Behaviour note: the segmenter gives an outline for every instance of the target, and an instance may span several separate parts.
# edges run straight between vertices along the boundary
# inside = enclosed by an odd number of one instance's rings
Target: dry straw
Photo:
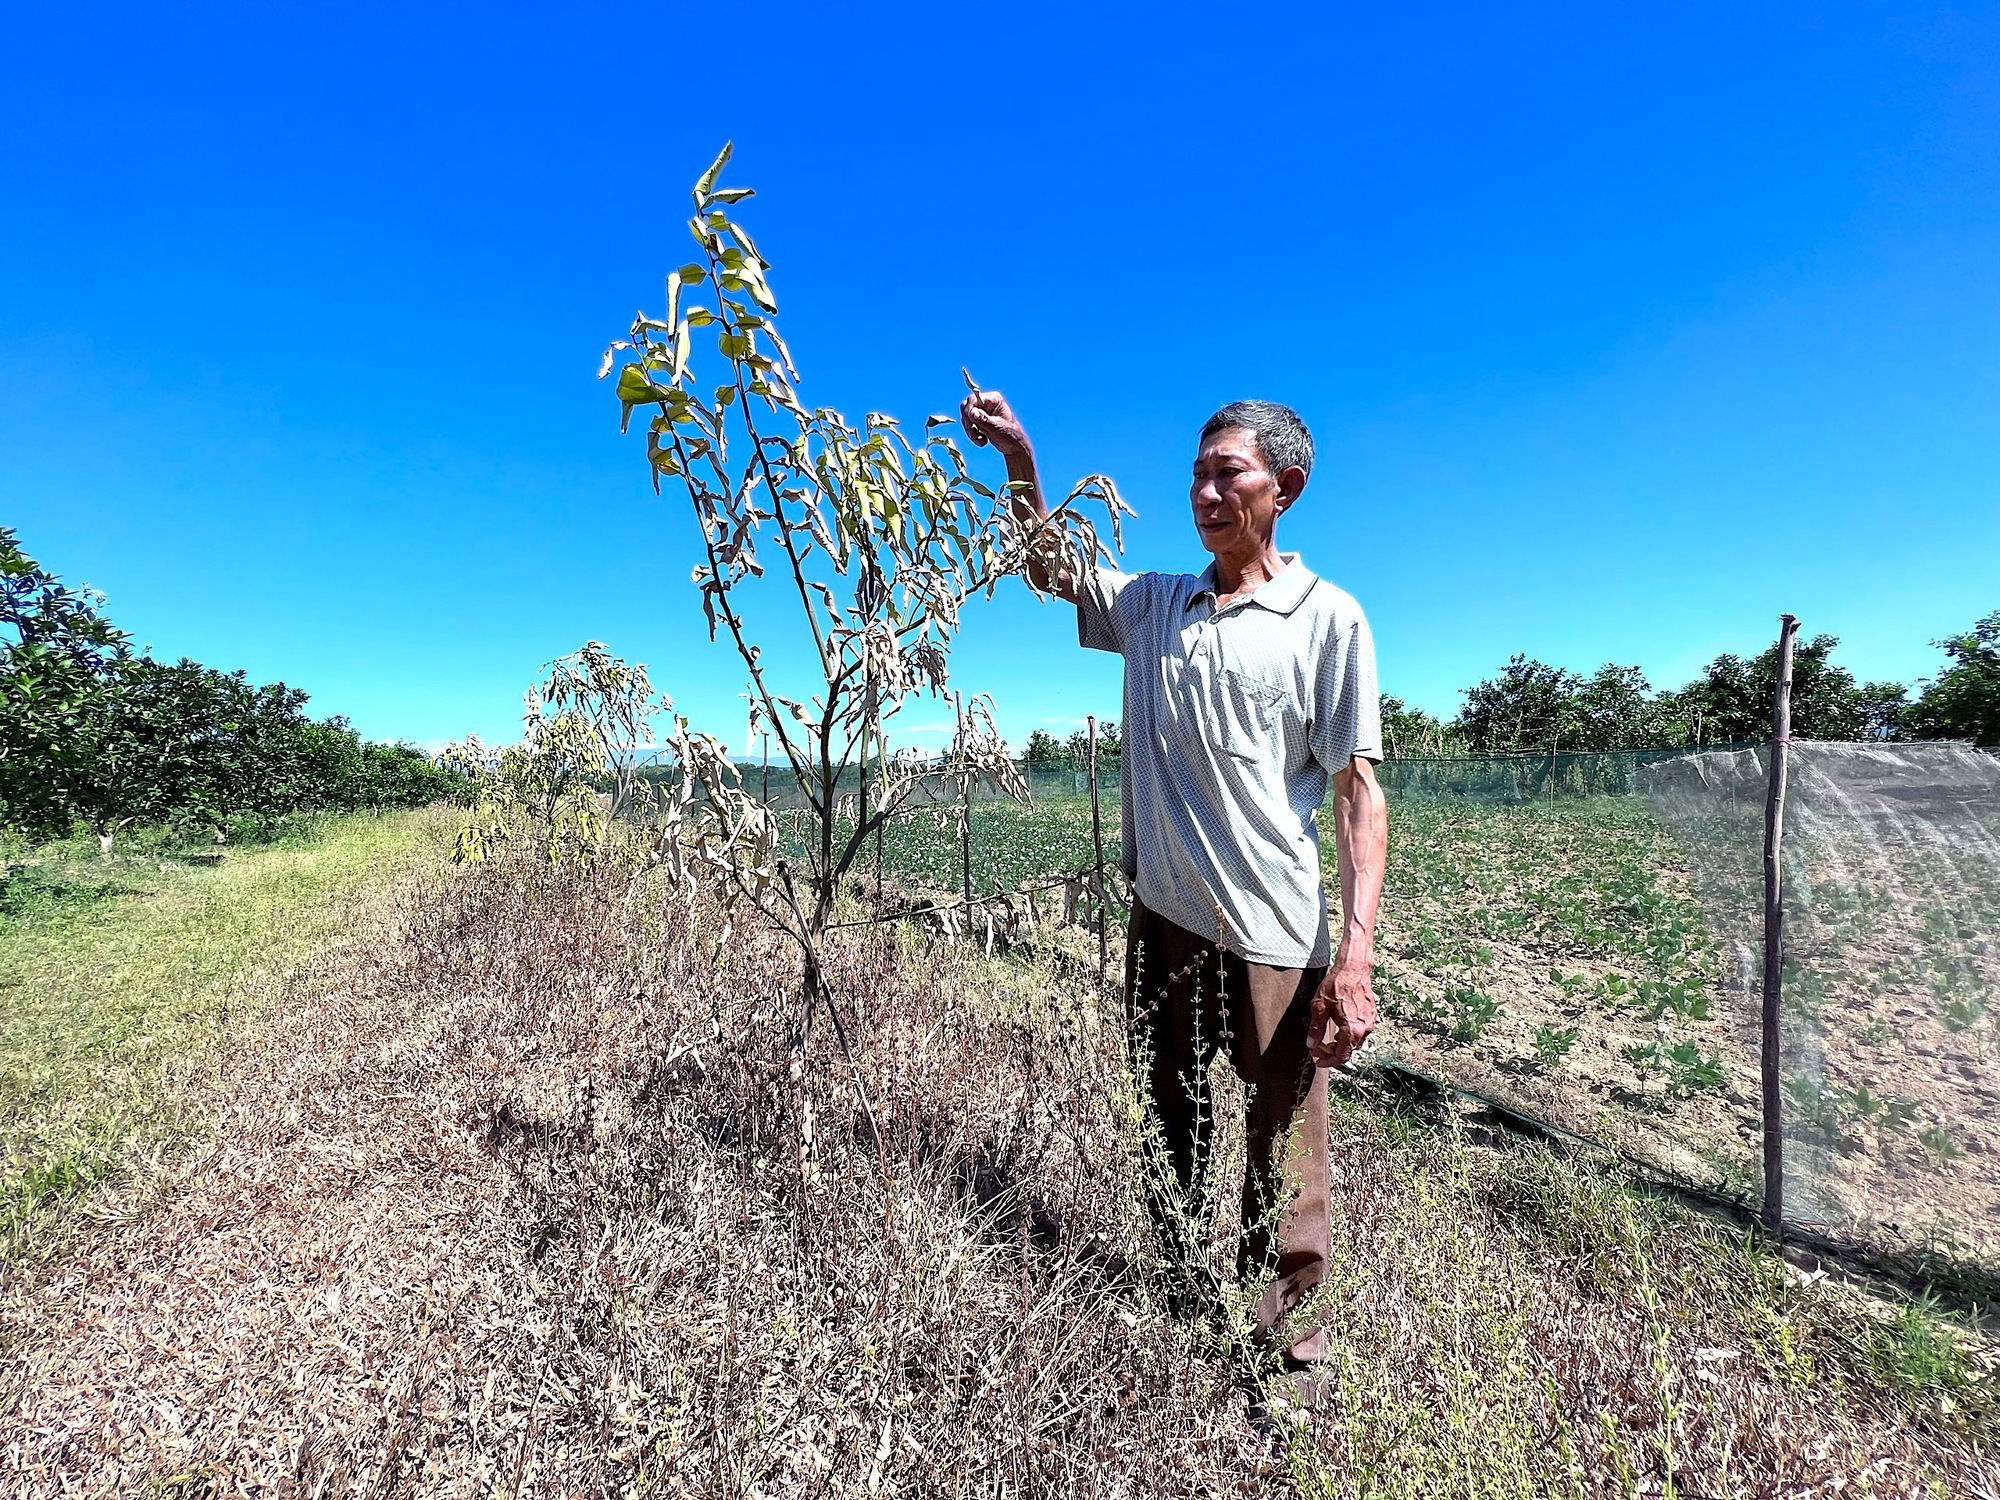
[[[588,872],[505,856],[409,887],[381,933],[274,1012],[212,1079],[214,1143],[166,1182],[109,1199],[8,1273],[0,1489],[11,1494],[496,1495],[753,1495],[1660,1494],[1824,1494],[1866,1476],[1875,1494],[1992,1493],[1970,1419],[1991,1409],[1990,1383],[1924,1393],[1882,1377],[1868,1316],[1700,1224],[1642,1204],[1613,1183],[1535,1150],[1483,1151],[1448,1121],[1339,1107],[1334,1405],[1308,1429],[1289,1426],[1215,1321],[1173,1319],[1135,1192],[1135,1137],[1116,1007],[1094,984],[1094,939],[1045,932],[1012,958],[924,942],[908,929],[858,928],[829,942],[829,977],[880,1115],[878,1153],[823,1027],[796,1053],[787,1036],[796,961],[775,936],[721,937],[722,919],[607,861]]]

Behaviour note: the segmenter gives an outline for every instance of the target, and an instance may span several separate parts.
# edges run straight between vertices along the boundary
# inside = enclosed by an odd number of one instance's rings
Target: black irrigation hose
[[[1472,1089],[1434,1076],[1393,1059],[1371,1060],[1368,1070],[1396,1081],[1373,1080],[1386,1089],[1420,1092],[1427,1096],[1450,1095],[1479,1104],[1512,1130],[1596,1153],[1628,1169],[1641,1189],[1723,1215],[1775,1250],[1791,1244],[1859,1279],[1889,1282],[1900,1292],[1930,1297],[1972,1318],[1991,1317],[2000,1300],[2000,1279],[1976,1270],[1931,1260],[1924,1252],[1901,1253],[1873,1248],[1832,1234],[1823,1227],[1785,1220],[1782,1236],[1775,1238],[1765,1229],[1759,1204],[1707,1187],[1601,1141],[1554,1124]]]

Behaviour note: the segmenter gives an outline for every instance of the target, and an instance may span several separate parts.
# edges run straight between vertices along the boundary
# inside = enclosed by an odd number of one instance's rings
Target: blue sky
[[[1226,399],[1257,394],[1294,403],[1316,431],[1320,465],[1281,539],[1362,600],[1375,624],[1385,689],[1442,714],[1516,650],[1583,671],[1616,660],[1675,686],[1718,652],[1761,649],[1788,608],[1861,676],[1914,680],[1940,665],[1928,642],[2000,606],[2000,8],[1731,6],[895,7],[340,7],[16,8],[0,73],[0,517],[47,566],[108,592],[111,616],[157,652],[290,682],[375,737],[511,737],[520,693],[543,661],[594,636],[641,660],[703,726],[738,739],[740,674],[700,623],[686,514],[654,498],[595,361],[685,255],[686,187],[728,137],[809,397],[916,419],[956,403],[961,364],[1017,402],[1055,486],[1103,469],[1138,507],[1131,566],[1198,568],[1184,479],[1198,423]],[[1117,708],[1117,661],[1077,651],[1069,614],[1016,592],[972,614],[956,662],[964,686],[994,691],[1008,735]]]

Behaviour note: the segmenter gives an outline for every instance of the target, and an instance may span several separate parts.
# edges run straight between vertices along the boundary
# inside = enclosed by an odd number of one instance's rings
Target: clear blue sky
[[[689,577],[690,521],[652,495],[595,362],[685,254],[686,187],[727,137],[811,397],[915,420],[956,403],[961,363],[1017,402],[1055,485],[1104,469],[1138,507],[1133,566],[1198,568],[1184,480],[1197,424],[1222,401],[1253,393],[1294,403],[1317,433],[1320,465],[1280,539],[1363,600],[1376,626],[1385,689],[1442,714],[1516,650],[1580,670],[1618,660],[1675,686],[1718,652],[1761,649],[1788,608],[1861,676],[1913,680],[1940,664],[1928,642],[2000,606],[2000,8],[1728,6],[872,7],[15,7],[0,65],[0,521],[64,578],[106,590],[112,616],[158,653],[287,681],[380,738],[512,737],[520,691],[544,660],[594,636],[643,661],[703,725],[738,739],[740,672],[705,636]],[[974,613],[957,661],[962,683],[996,692],[1008,734],[1117,707],[1117,661],[1076,651],[1071,616],[1018,593]]]

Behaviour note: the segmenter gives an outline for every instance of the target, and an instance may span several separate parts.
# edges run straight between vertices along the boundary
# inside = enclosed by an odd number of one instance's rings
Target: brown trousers
[[[1331,1255],[1327,1082],[1306,1048],[1311,1000],[1326,970],[1280,968],[1252,963],[1148,911],[1135,900],[1126,955],[1126,997],[1142,1089],[1155,1119],[1181,1204],[1197,1225],[1207,1223],[1213,1108],[1206,1070],[1224,1047],[1248,1091],[1238,1279],[1263,1286],[1254,1312],[1259,1331],[1268,1338],[1323,1279]],[[1206,1247],[1186,1244],[1185,1222],[1167,1182],[1155,1181],[1148,1204],[1168,1245],[1200,1260]],[[1296,1358],[1311,1359],[1323,1342],[1318,1329],[1287,1329],[1283,1336]],[[1300,1128],[1285,1162],[1275,1160],[1296,1122]]]

